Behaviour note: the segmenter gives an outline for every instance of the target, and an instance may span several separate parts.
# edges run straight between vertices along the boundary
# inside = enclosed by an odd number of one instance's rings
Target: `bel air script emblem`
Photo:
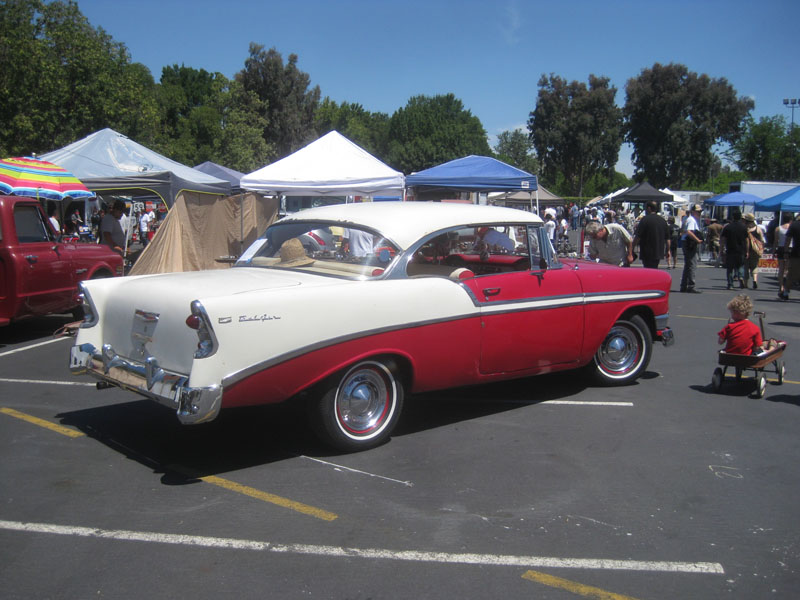
[[[133,349],[131,359],[136,360],[144,361],[151,355],[146,347],[147,343],[152,342],[155,329],[158,323],[159,317],[158,313],[149,312],[137,309],[134,315],[131,334],[131,338]]]
[[[256,315],[252,316],[244,315],[240,315],[238,319],[239,323],[246,322],[259,322],[276,320],[280,320],[282,318],[280,316],[276,316],[264,314],[260,315]]]

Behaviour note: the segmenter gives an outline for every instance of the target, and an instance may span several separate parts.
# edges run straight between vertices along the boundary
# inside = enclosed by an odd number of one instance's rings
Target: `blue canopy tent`
[[[406,177],[406,188],[416,188],[421,191],[448,190],[472,192],[480,192],[522,190],[533,192],[538,189],[537,177],[491,157],[471,155],[466,157],[447,162],[410,175]]]
[[[757,210],[767,211],[796,212],[800,211],[800,186],[798,186],[768,198],[759,201],[756,205]]]
[[[717,195],[705,200],[704,204],[710,205],[716,207],[739,207],[744,211],[744,206],[754,206],[762,199],[754,195],[741,192],[732,192],[725,194]]]

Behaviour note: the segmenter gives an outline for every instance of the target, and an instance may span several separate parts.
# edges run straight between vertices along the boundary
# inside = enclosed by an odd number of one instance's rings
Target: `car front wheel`
[[[335,448],[347,452],[363,450],[377,446],[387,440],[396,424],[402,409],[404,395],[403,384],[397,374],[397,368],[392,361],[368,360],[354,365],[328,381],[318,398],[312,401],[311,408],[312,425],[323,441]]]
[[[614,324],[595,354],[592,365],[596,377],[601,384],[610,385],[618,385],[632,382],[642,375],[648,366],[652,351],[652,342],[649,329],[643,319],[636,314],[628,319],[620,319]]]

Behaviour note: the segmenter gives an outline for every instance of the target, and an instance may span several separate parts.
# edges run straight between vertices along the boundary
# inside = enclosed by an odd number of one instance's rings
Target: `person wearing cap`
[[[747,287],[749,280],[752,280],[752,289],[758,289],[757,279],[758,267],[764,248],[764,239],[762,231],[757,224],[754,214],[747,213],[742,217],[748,232],[748,254],[745,263],[744,275],[745,287]]]
[[[711,257],[711,262],[713,262],[715,267],[720,266],[720,235],[724,226],[715,219],[711,218],[711,223],[706,227],[707,235],[707,245],[709,249]]]
[[[118,199],[115,200],[109,213],[103,216],[100,226],[100,234],[102,242],[119,254],[124,255],[125,241],[125,234],[122,228],[120,221],[124,213],[126,206],[124,201]]]
[[[702,210],[701,205],[693,204],[684,224],[684,234],[682,237],[682,245],[684,257],[684,265],[681,278],[680,291],[686,293],[701,293],[695,286],[695,279],[699,250],[699,246],[702,242],[701,233],[699,222]]]
[[[724,227],[720,235],[721,246],[725,247],[725,260],[727,283],[727,289],[732,289],[735,281],[738,280],[739,288],[746,289],[745,267],[749,254],[747,225],[743,222],[741,210],[735,207],[731,212],[733,220]]]

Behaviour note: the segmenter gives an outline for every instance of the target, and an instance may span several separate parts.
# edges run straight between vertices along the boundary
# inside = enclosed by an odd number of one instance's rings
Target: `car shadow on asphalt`
[[[324,446],[313,434],[300,401],[277,405],[226,409],[212,422],[200,425],[186,426],[179,423],[172,410],[145,399],[126,401],[130,396],[120,390],[107,390],[109,404],[57,414],[61,424],[76,428],[98,442],[162,475],[162,484],[181,485],[197,482],[200,477],[222,474],[294,458],[303,455],[321,458],[342,455]],[[503,382],[407,396],[394,436],[404,436],[452,424],[525,408],[548,400],[567,399],[584,391],[590,385],[586,377],[575,377],[574,371]],[[657,373],[646,373],[645,377],[657,377]]]
[[[33,341],[42,341],[42,338],[46,338],[53,335],[64,326],[75,321],[74,317],[70,314],[58,315],[54,314],[40,317],[34,317],[17,322],[12,323],[7,326],[0,328],[0,351],[6,347],[18,344],[22,344]]]

